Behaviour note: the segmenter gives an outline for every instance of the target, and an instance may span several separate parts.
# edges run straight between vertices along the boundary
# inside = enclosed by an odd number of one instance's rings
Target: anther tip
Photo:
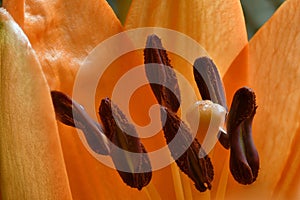
[[[146,44],[146,48],[150,48],[163,49],[162,45],[161,40],[157,35],[153,34],[152,34],[148,36],[147,39]]]

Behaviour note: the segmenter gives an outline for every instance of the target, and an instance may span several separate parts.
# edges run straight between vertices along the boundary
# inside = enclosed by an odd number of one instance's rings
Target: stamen
[[[187,126],[175,115],[180,105],[180,92],[175,72],[170,65],[170,61],[165,50],[163,48],[160,39],[155,35],[150,35],[147,40],[146,47],[144,51],[144,58],[146,74],[151,86],[153,92],[157,99],[158,103],[162,105],[161,116],[166,114],[167,118],[166,122],[163,126],[164,134],[168,144],[171,154],[176,161],[179,168],[193,180],[197,189],[202,192],[206,191],[207,189],[211,189],[211,182],[213,178],[213,167],[208,156],[206,154],[197,140],[194,140]],[[176,134],[180,139],[171,145],[169,144],[174,138]],[[200,149],[204,155],[203,157],[199,158],[199,155]],[[179,152],[185,152],[180,156]]]
[[[56,91],[51,91],[51,95],[57,119],[66,125],[81,129],[83,132],[88,144],[93,151],[98,154],[104,155],[108,155],[109,151],[108,142],[106,136],[104,135],[102,127],[89,116],[81,105],[64,94],[60,92]]]
[[[258,175],[259,165],[259,156],[253,141],[252,134],[252,122],[257,109],[255,97],[255,93],[249,88],[243,87],[236,92],[233,99],[230,111],[228,116],[227,127],[228,132],[230,137],[230,144],[231,148],[230,157],[230,169],[233,176],[239,183],[244,184],[249,184],[253,183],[256,179]]]
[[[227,132],[224,127],[220,126],[219,129],[219,131],[223,133],[223,134],[227,134]]]
[[[215,65],[212,60],[207,57],[200,57],[195,61],[193,69],[194,74],[194,78],[197,84],[200,93],[203,100],[209,100],[222,106],[226,109],[227,112],[227,107],[225,94],[223,84],[220,77],[217,67]],[[219,134],[219,141],[223,146],[224,148],[229,149],[229,137],[226,133],[226,130],[224,133],[223,129],[220,129]]]
[[[94,152],[104,155],[110,155],[123,181],[128,185],[139,190],[148,185],[152,178],[151,165],[146,149],[140,140],[133,125],[129,123],[122,111],[107,98],[102,100],[99,109],[99,114],[104,128],[90,117],[81,105],[61,92],[53,91],[51,93],[57,119],[65,124],[82,130],[89,145]],[[207,153],[205,139],[202,148],[197,139],[193,138],[189,128],[176,114],[180,106],[180,93],[176,75],[171,65],[166,51],[162,46],[161,40],[155,35],[150,35],[147,39],[144,55],[144,59],[146,74],[153,92],[161,108],[161,116],[165,138],[172,156],[175,160],[178,167],[183,172],[195,183],[195,187],[201,192],[211,189],[214,175],[213,166]],[[211,121],[216,129],[212,133],[219,133],[219,141],[226,149],[230,149],[230,170],[234,178],[241,184],[251,184],[257,179],[259,167],[259,157],[252,136],[252,122],[257,108],[254,93],[250,88],[244,87],[236,91],[227,120],[227,135],[224,123],[227,113],[227,108],[225,94],[222,82],[216,66],[209,57],[201,57],[194,62],[194,77],[203,100],[211,100],[212,105],[218,105],[209,111],[213,117]],[[194,114],[188,113],[187,119],[194,119]],[[178,196],[183,196],[179,190]]]
[[[213,168],[212,164],[208,155],[204,152],[205,156],[201,158],[199,156],[199,152],[202,151],[201,146],[197,140],[193,138],[188,127],[184,123],[176,114],[166,108],[162,107],[161,110],[161,116],[166,115],[166,121],[163,128],[165,137],[170,150],[172,156],[175,160],[179,168],[193,180],[197,189],[202,192],[206,191],[207,189],[211,189],[211,184],[214,175]],[[176,141],[173,140],[176,135]],[[185,152],[181,155],[179,153],[181,152]],[[172,142],[174,144],[168,144]]]
[[[146,47],[144,50],[144,61],[146,73],[148,79],[153,92],[159,104],[164,106],[175,112],[179,109],[180,103],[180,93],[176,75],[170,64],[170,61],[166,52],[162,46],[161,40],[155,35],[151,35],[147,37]]]
[[[207,57],[201,57],[195,60],[193,71],[195,80],[202,98],[202,100],[209,100],[222,106],[227,110],[227,106],[226,101],[224,89],[218,70],[212,60]]]
[[[117,106],[112,103],[110,99],[107,98],[102,100],[99,110],[99,114],[102,122],[104,126],[106,135],[114,145],[110,145],[111,152],[110,154],[114,163],[120,175],[125,183],[130,186],[136,188],[140,190],[149,183],[152,177],[151,166],[150,161],[145,148],[138,137],[135,129],[133,125],[128,122],[125,116]],[[138,153],[133,155],[129,152]],[[124,169],[122,171],[118,169]],[[145,172],[150,170],[150,172]]]
[[[128,123],[125,117],[119,109],[115,105],[111,105],[110,99],[106,99],[101,102],[100,116],[105,127],[105,132],[100,124],[91,119],[82,106],[61,92],[53,91],[51,93],[57,119],[66,125],[81,129],[83,132],[89,145],[94,152],[104,155],[110,155],[112,158],[117,169],[121,164],[123,168],[127,163],[128,170],[132,170],[134,172],[141,172],[139,173],[134,173],[118,171],[124,182],[130,186],[140,190],[150,182],[152,176],[152,172],[143,173],[142,170],[146,169],[151,171],[151,165],[146,151],[143,145],[137,137],[130,136],[121,130],[129,131],[137,136],[134,127]],[[127,151],[141,154],[137,161],[132,159],[126,152]],[[119,150],[113,145],[108,145],[107,137],[115,144],[126,151]],[[115,121],[114,116],[118,119]]]

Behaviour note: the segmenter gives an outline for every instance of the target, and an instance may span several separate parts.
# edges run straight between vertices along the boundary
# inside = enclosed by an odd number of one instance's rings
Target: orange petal
[[[1,136],[0,145],[0,178],[1,194],[4,199],[72,199],[64,163],[56,124],[54,111],[47,83],[36,56],[27,38],[21,29],[4,9],[0,7],[0,38],[1,52],[0,91],[1,95],[0,116],[0,132]]]
[[[227,102],[228,106],[230,106],[233,96],[236,91],[243,86],[249,85],[248,84],[248,74],[249,68],[248,70],[249,56],[249,48],[248,44],[247,44],[233,61],[223,77],[224,86],[225,86]]]
[[[83,61],[91,50],[102,41],[111,36],[120,32],[122,28],[120,23],[105,0],[77,1],[56,0],[54,1],[43,1],[30,0],[26,2],[26,12],[24,24],[24,29],[30,40],[33,44],[33,48],[36,50],[51,89],[56,89],[71,95],[73,87],[73,83],[78,69]],[[132,189],[124,184],[116,170],[108,168],[95,159],[87,150],[82,143],[78,136],[78,132],[73,128],[69,128],[63,125],[59,124],[59,131],[69,180],[73,198],[76,199],[97,199],[101,198],[106,199],[117,198],[115,199],[126,198],[130,199],[137,197],[143,199],[147,198],[146,192]],[[108,94],[110,85],[113,81],[111,77],[115,77],[116,72],[113,72],[106,77],[105,83],[108,85],[105,89],[100,88],[100,94]]]
[[[286,162],[279,181],[276,186],[275,190],[273,194],[273,197],[284,199],[284,198],[289,199],[299,199],[300,197],[300,193],[299,189],[300,185],[299,177],[298,176],[300,168],[300,154],[299,147],[300,131],[300,127],[299,127],[293,139],[289,154],[288,159]]]
[[[291,0],[285,2],[272,17],[257,33],[250,42],[249,47],[250,62],[249,81],[251,85],[256,93],[258,109],[254,121],[253,133],[255,142],[257,146],[261,161],[261,166],[257,181],[252,185],[247,187],[243,186],[237,186],[230,181],[228,189],[228,197],[243,197],[269,199],[274,195],[273,197],[288,197],[292,199],[299,198],[298,186],[300,182],[299,178],[289,178],[292,177],[298,177],[298,170],[300,165],[299,156],[299,148],[296,148],[295,141],[299,139],[299,134],[300,104],[300,73],[299,69],[300,57],[299,59],[300,52],[299,48],[300,44],[300,31],[299,20],[300,22],[299,0]]]
[[[24,1],[26,0],[17,0],[19,1],[11,0],[3,0],[2,6],[10,13],[13,18],[19,25],[22,29],[24,22],[24,15],[25,11],[24,6]]]
[[[120,23],[106,1],[102,0],[96,0],[82,1],[78,0],[74,1],[57,0],[51,1],[41,0],[43,1],[29,0],[25,2],[26,8],[26,12],[24,24],[24,30],[31,42],[38,55],[47,79],[51,89],[58,89],[67,93],[71,93],[74,79],[79,66],[87,55],[98,43],[115,34],[120,32],[122,28]]]
[[[126,29],[150,26],[169,28],[183,33],[194,39],[204,47],[215,62],[223,76],[224,74],[231,63],[238,54],[247,43],[247,38],[240,1],[207,1],[203,0],[199,1],[195,0],[185,1],[176,1],[169,0],[161,1],[157,0],[153,1],[149,1],[133,0],[125,24]]]

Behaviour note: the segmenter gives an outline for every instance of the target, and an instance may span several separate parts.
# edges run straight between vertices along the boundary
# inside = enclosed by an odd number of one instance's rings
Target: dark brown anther
[[[188,177],[192,179],[195,184],[195,186],[199,191],[203,192],[211,188],[211,184],[214,175],[213,166],[208,156],[201,147],[197,139],[193,139],[192,135],[189,129],[185,123],[174,113],[166,108],[162,107],[161,110],[161,115],[166,117],[166,121],[163,128],[165,137],[172,156],[176,162],[178,166]]]
[[[233,176],[239,183],[244,184],[249,184],[253,183],[256,179],[258,175],[259,165],[259,156],[253,141],[252,134],[252,122],[257,108],[256,103],[255,94],[250,88],[244,87],[236,92],[234,96],[228,117],[227,124],[227,129],[230,139],[230,146],[231,150],[230,155],[230,170]]]
[[[55,91],[51,91],[52,99],[57,119],[66,125],[81,129],[84,134],[89,146],[95,153],[103,155],[108,155],[109,153],[108,141],[106,136],[104,135],[102,127],[89,116],[86,112],[82,106],[75,101],[71,99],[66,95],[61,92]]]
[[[180,97],[179,86],[177,80],[176,74],[171,65],[166,50],[162,46],[161,40],[155,35],[151,35],[147,37],[146,47],[144,50],[144,61],[146,73],[148,79],[153,92],[159,104],[164,106],[175,112],[179,109],[180,103]]]
[[[200,93],[203,100],[211,100],[211,101],[220,105],[227,109],[225,94],[222,82],[218,71],[217,68],[211,59],[207,57],[199,57],[194,63],[193,71],[194,73],[194,77],[198,87]]]
[[[194,77],[200,93],[203,100],[210,100],[214,103],[216,103],[222,106],[227,110],[227,107],[225,94],[223,85],[217,68],[211,59],[207,57],[201,57],[197,59],[196,60],[193,67]],[[219,133],[219,142],[225,147],[223,148],[229,149],[230,144],[229,140],[229,136],[225,133],[221,131]]]
[[[125,116],[117,106],[112,103],[110,99],[107,98],[102,100],[99,110],[99,114],[105,130],[105,134],[114,145],[109,146],[111,150],[110,154],[117,170],[124,182],[128,185],[139,190],[140,190],[149,183],[152,177],[151,164],[145,148],[138,137],[138,135],[133,125],[129,123]]]

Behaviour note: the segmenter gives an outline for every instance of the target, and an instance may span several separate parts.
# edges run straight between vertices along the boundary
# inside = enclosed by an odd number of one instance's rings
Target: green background
[[[285,0],[241,0],[242,5],[244,12],[246,23],[248,34],[248,38],[250,39],[253,35],[270,17],[276,10],[284,1]],[[124,23],[126,16],[127,11],[130,5],[131,0],[107,0],[108,2],[114,10],[122,23]]]

